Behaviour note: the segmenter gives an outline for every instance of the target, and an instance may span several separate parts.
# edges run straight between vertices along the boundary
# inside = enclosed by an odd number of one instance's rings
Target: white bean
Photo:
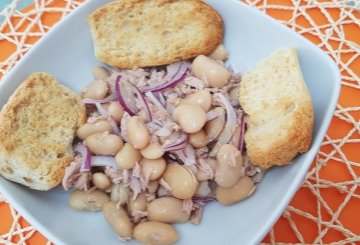
[[[225,60],[227,59],[228,55],[228,53],[223,44],[220,44],[209,56],[211,59],[224,61]]]
[[[182,100],[180,104],[190,104],[199,106],[206,112],[210,111],[212,99],[210,92],[206,90],[202,90],[191,94],[187,96]]]
[[[199,185],[195,193],[195,196],[198,197],[207,197],[211,195],[212,193],[212,191],[209,185],[209,182],[207,181],[201,181],[200,183],[199,181]]]
[[[216,189],[215,194],[218,201],[224,205],[231,205],[236,203],[246,198],[251,195],[254,191],[255,190],[255,186],[253,181],[250,177],[246,176],[242,176],[237,182],[236,184],[228,188],[226,188],[219,186]]]
[[[194,60],[191,67],[192,67],[192,72],[194,76],[200,79],[205,80],[208,82],[210,87],[220,88],[226,85],[227,84],[230,77],[230,72],[223,67],[223,66],[207,57],[203,55],[198,55]]]
[[[104,217],[107,222],[116,233],[117,234],[122,238],[127,239],[132,237],[133,231],[133,225],[129,217],[126,212],[121,206],[117,207],[117,205],[113,202],[107,202],[103,207],[103,211]]]
[[[218,164],[215,174],[215,181],[218,185],[226,188],[234,185],[238,181],[240,177],[243,173],[242,158],[240,151],[234,146],[230,144],[225,144],[220,147],[216,156]]]
[[[149,159],[143,158],[140,163],[140,165],[145,176],[149,177],[149,180],[155,180],[159,178],[164,172],[166,168],[166,162],[164,158],[153,159]]]
[[[105,98],[109,90],[108,83],[102,80],[95,80],[86,87],[83,91],[82,96],[83,98],[94,99],[99,100]]]
[[[94,79],[98,80],[102,80],[110,76],[110,72],[104,67],[100,66],[96,66],[96,68],[95,66],[92,72]]]
[[[123,143],[122,139],[118,136],[113,134],[99,133],[95,133],[86,138],[87,139],[83,142],[89,148],[91,152],[97,155],[114,155],[122,148],[123,144]]]
[[[173,196],[180,199],[188,199],[192,198],[198,186],[198,182],[193,172],[186,167],[182,165],[176,163],[168,164],[164,174],[163,173],[163,178],[170,187],[170,191]]]
[[[134,231],[134,238],[139,241],[145,244],[154,245],[167,245],[174,244],[179,238],[177,232],[174,227],[168,224],[160,222],[154,221],[146,221],[135,226]]]
[[[103,173],[101,172],[97,172],[92,175],[92,181],[95,187],[100,190],[104,190],[104,191],[110,188],[111,184],[111,181],[109,177]]]
[[[216,112],[218,116],[214,119],[206,123],[204,129],[208,139],[210,142],[214,140],[219,136],[223,129],[225,125],[225,110],[221,107],[217,107],[213,109],[216,111]]]
[[[198,106],[196,105],[184,104],[183,105],[179,105],[174,111],[173,116],[175,121],[180,124],[184,132],[189,133],[194,133],[198,131],[205,125],[206,121],[206,113]]]
[[[203,131],[202,129],[197,132],[190,134],[189,135],[189,142],[193,147],[197,148],[201,148],[206,146],[209,142],[209,141],[206,134],[204,130]]]
[[[145,211],[147,208],[148,203],[146,197],[145,193],[143,192],[137,196],[135,200],[134,199],[131,195],[128,201],[127,205],[129,213],[131,214],[136,211]]]
[[[109,202],[110,199],[108,195],[106,195],[103,191],[97,190],[93,191],[89,193],[84,191],[79,190],[75,190],[77,191],[72,192],[69,197],[69,203],[71,207],[79,211],[100,211],[105,203]]]
[[[139,151],[140,150],[135,149],[130,143],[125,143],[124,145],[116,155],[115,158],[117,164],[120,168],[125,169],[132,169],[135,165],[138,161],[139,163],[141,159],[141,155]]]
[[[150,142],[150,136],[148,131],[141,117],[137,116],[134,116],[130,118],[127,126],[127,130],[129,141],[134,147],[136,149],[144,149]]]
[[[86,123],[79,127],[76,133],[79,138],[83,140],[87,138],[89,136],[96,133],[102,133],[107,132],[112,133],[112,129],[111,125],[108,121],[104,120],[99,120],[93,123]]]
[[[149,145],[140,151],[142,156],[148,159],[157,159],[163,156],[164,154],[164,152],[162,146],[158,143],[150,143]]]
[[[107,109],[108,115],[112,117],[115,121],[115,122],[120,123],[123,115],[124,111],[119,102],[115,101],[114,101],[110,103],[108,108]]]
[[[189,213],[183,211],[183,201],[179,199],[172,197],[161,197],[156,199],[149,203],[147,211],[149,220],[162,222],[167,223],[184,223],[188,221],[190,217]]]

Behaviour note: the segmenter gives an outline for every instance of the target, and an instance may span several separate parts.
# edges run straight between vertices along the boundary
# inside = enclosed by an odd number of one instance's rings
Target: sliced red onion
[[[158,94],[159,100],[163,106],[164,107],[166,108],[166,103],[167,105],[165,97],[160,91]]]
[[[108,156],[92,156],[91,161],[92,166],[97,167],[104,167],[109,166],[116,167],[117,165],[114,157]]]
[[[150,109],[148,104],[144,96],[139,89],[139,88],[134,85],[133,85],[135,89],[135,92],[142,105],[143,109],[144,108],[146,115],[146,116],[145,120],[149,122],[152,121],[152,117]]]
[[[82,155],[83,161],[80,170],[82,172],[89,172],[91,169],[91,153],[87,147],[85,145],[81,144],[77,144],[76,146],[75,144],[74,150]]]
[[[158,109],[159,110],[163,112],[168,113],[166,109],[161,103],[154,95],[151,91],[146,92],[145,94],[147,97]]]
[[[240,135],[238,143],[238,149],[241,153],[243,151],[244,147],[244,141],[245,125],[245,116],[243,112],[239,115],[240,133]]]
[[[185,133],[181,132],[178,138],[177,138],[173,141],[162,146],[162,147],[165,152],[174,151],[181,149],[183,149],[187,143],[186,141],[187,139],[187,135]]]
[[[187,62],[181,61],[179,61],[172,64],[168,65],[167,70],[167,75],[165,78],[166,82],[157,83],[152,85],[141,88],[142,93],[143,92],[149,92],[147,91],[155,92],[159,92],[175,86],[179,83],[185,78],[190,64]]]
[[[112,101],[116,100],[117,97],[116,96],[114,93],[112,93],[107,97],[105,98],[100,100],[90,99],[84,99],[82,100],[84,104],[95,104],[95,102],[102,103],[100,104],[107,103],[108,103]]]
[[[126,112],[128,112],[130,116],[134,116],[136,114],[134,110],[132,109],[130,103],[129,105],[125,98],[133,98],[133,97],[132,93],[131,95],[127,94],[129,87],[127,89],[121,82],[121,75],[119,75],[116,77],[115,84],[115,88],[116,96],[120,104]]]
[[[234,109],[228,100],[225,96],[219,93],[218,93],[214,95],[217,96],[220,98],[220,99],[225,108],[226,112],[226,123],[223,130],[220,135],[218,139],[218,143],[223,144],[227,144],[231,139],[234,133],[234,127],[236,124],[236,113]]]

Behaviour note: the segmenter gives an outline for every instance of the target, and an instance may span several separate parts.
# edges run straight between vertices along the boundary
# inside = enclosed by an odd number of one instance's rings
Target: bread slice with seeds
[[[221,16],[211,7],[202,1],[198,0],[119,0],[107,4],[94,11],[88,18],[94,44],[95,55],[98,60],[112,66],[124,68],[143,67],[155,66],[173,63],[178,60],[188,59],[201,54],[209,54],[221,43],[223,35],[223,24]]]
[[[61,84],[51,75],[44,73],[33,73],[19,86],[2,109],[0,113],[0,175],[10,180],[27,186],[33,189],[40,190],[48,190],[58,185],[62,180],[66,168],[73,158],[73,154],[72,145],[76,128],[85,122],[86,116],[85,108],[77,94]]]
[[[248,155],[254,164],[264,169],[268,168],[275,165],[281,165],[289,163],[296,155],[308,151],[311,144],[314,118],[313,111],[312,100],[303,77],[297,54],[296,49],[292,48],[280,48],[258,63],[255,68],[245,73],[240,83],[240,89],[239,100],[241,106],[247,114],[245,140]]]

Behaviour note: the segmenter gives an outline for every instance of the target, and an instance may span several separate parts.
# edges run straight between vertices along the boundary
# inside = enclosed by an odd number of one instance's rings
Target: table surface
[[[339,0],[241,0],[259,9],[282,22],[319,46],[337,62],[342,75],[342,89],[336,110],[331,124],[320,149],[303,185],[296,194],[288,207],[264,240],[263,244],[360,244],[360,126],[360,0]],[[35,0],[36,4],[26,8],[21,12],[14,10],[22,8],[30,0],[20,1],[0,0],[0,8],[9,3],[7,11],[12,13],[13,18],[6,18],[5,10],[0,13],[3,22],[0,26],[0,78],[14,66],[41,36],[45,34],[54,24],[81,4],[81,0]],[[49,244],[50,242],[32,227],[0,195],[0,244]]]

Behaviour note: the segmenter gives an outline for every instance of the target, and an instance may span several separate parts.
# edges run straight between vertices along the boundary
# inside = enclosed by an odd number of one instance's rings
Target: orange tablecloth
[[[262,243],[279,244],[283,243],[316,244],[360,244],[360,166],[360,26],[360,4],[358,0],[351,1],[339,0],[242,0],[263,11],[286,24],[291,28],[317,44],[337,62],[342,75],[342,88],[339,101],[330,127],[326,135],[322,146],[308,174],[305,183],[297,193],[284,213]],[[34,43],[50,29],[52,25],[79,5],[83,1],[69,0],[36,0],[35,4],[20,12],[14,12],[13,17],[5,21],[0,27],[0,78],[15,65],[18,60],[29,50]],[[0,197],[0,243],[31,244],[38,245],[50,243],[47,239],[35,230]]]

